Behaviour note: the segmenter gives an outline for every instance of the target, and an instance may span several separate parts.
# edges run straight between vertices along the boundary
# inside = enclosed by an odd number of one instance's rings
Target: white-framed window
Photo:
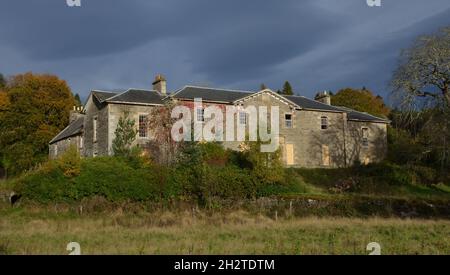
[[[321,129],[324,130],[328,129],[329,125],[328,117],[324,116],[322,116],[321,119]]]
[[[288,113],[286,114],[285,115],[285,127],[288,128],[293,128],[292,114]]]
[[[139,117],[139,123],[138,128],[139,126],[138,133],[140,138],[146,138],[148,137],[147,120],[147,114],[140,114]]]
[[[83,140],[83,136],[80,136],[80,138],[79,142],[80,142],[79,146],[80,152],[83,148],[84,144]]]
[[[93,142],[97,142],[97,133],[98,121],[98,117],[94,117],[93,120]]]
[[[369,129],[367,127],[363,127],[365,128],[362,128],[362,144],[365,148],[366,147],[369,145]]]
[[[54,155],[57,156],[58,154],[58,146],[57,142],[54,146]]]
[[[239,112],[239,124],[242,125],[247,125],[247,113],[245,112]]]
[[[205,121],[204,116],[204,109],[202,108],[197,108],[196,111],[196,118],[197,122],[203,122]]]

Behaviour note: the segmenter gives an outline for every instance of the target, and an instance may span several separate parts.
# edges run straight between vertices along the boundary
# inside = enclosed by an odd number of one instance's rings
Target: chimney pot
[[[324,91],[316,94],[315,99],[315,100],[328,105],[331,105],[331,97],[329,92],[328,91]]]

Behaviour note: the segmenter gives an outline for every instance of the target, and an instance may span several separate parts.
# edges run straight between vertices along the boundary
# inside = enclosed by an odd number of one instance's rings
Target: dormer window
[[[328,117],[324,116],[322,116],[321,119],[321,129],[324,130],[328,129],[329,124],[328,119]]]

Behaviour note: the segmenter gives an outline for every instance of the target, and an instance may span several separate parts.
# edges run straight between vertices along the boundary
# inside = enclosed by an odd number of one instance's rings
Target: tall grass
[[[381,244],[383,254],[450,254],[450,220],[421,220],[372,218],[368,219],[342,218],[296,218],[280,216],[277,220],[273,217],[249,213],[245,211],[235,211],[224,213],[199,211],[194,209],[193,211],[165,211],[128,213],[120,210],[106,214],[85,216],[69,215],[54,215],[44,212],[31,213],[18,210],[3,212],[0,222],[0,252],[11,254],[68,254],[65,247],[70,241],[80,242],[82,254],[368,254],[366,247],[369,242],[377,242]]]

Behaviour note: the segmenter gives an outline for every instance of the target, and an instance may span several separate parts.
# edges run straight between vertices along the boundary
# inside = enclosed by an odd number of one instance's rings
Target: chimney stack
[[[160,94],[165,95],[166,95],[167,91],[166,90],[166,79],[160,74],[158,74],[155,78],[154,82],[152,83],[153,87],[153,90],[155,90],[159,92]]]
[[[328,105],[331,105],[331,97],[329,92],[328,91],[324,91],[316,94],[315,99],[315,100]]]
[[[73,110],[70,111],[69,122],[70,124],[79,118],[84,116],[84,111],[82,106],[75,106],[74,105]]]

